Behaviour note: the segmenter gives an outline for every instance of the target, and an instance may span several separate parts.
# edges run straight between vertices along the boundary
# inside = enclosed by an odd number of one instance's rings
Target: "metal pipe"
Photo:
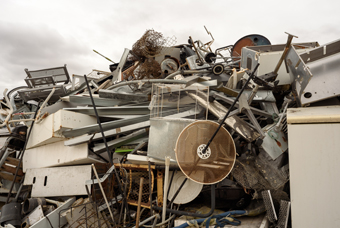
[[[39,119],[40,117],[41,110],[43,109],[54,93],[56,88],[54,87],[53,87],[50,93],[43,103],[40,107],[40,108],[37,115],[35,119],[37,122],[38,123],[43,119]]]
[[[96,117],[97,117],[97,122],[99,126],[102,136],[104,143],[105,144],[109,159],[110,165],[113,165],[112,156],[107,145],[106,137],[105,137],[100,120],[98,114],[95,103],[94,102],[93,98],[88,81],[86,75],[84,75],[85,80],[90,97]]]
[[[158,214],[154,215],[156,216],[154,222],[152,226],[152,228],[155,228],[157,223],[158,219],[160,219],[160,215]]]
[[[173,171],[171,176],[168,188],[167,195],[169,195],[169,194],[173,180],[175,172],[176,171]],[[170,167],[169,165],[169,169],[170,171]]]
[[[89,92],[90,97],[93,108],[94,109],[97,120],[98,126],[99,126],[106,149],[106,150],[108,154],[110,165],[112,165],[115,173],[115,176],[117,180],[119,189],[122,195],[123,199],[123,201],[128,211],[129,211],[128,208],[127,200],[125,196],[124,189],[122,188],[121,181],[119,177],[119,175],[114,165],[113,166],[112,156],[109,150],[106,139],[99,117],[96,107],[90,88],[88,80],[86,75],[84,75],[84,77],[86,84],[87,88]],[[99,179],[98,180],[99,182]]]
[[[10,102],[13,109],[13,111],[17,110],[15,103],[15,98],[18,94],[18,91],[14,91],[16,92],[13,92],[13,94],[11,94],[10,98]]]
[[[139,189],[138,202],[137,208],[136,221],[136,228],[139,228],[140,213],[141,205],[142,196],[143,186],[144,179],[143,176],[140,180],[140,185]]]
[[[154,214],[156,215],[153,215],[150,217],[146,219],[141,222],[139,222],[140,227],[141,226],[150,221],[151,221],[154,217],[156,222],[159,217],[160,217],[159,214]],[[133,226],[132,228],[137,228],[137,226]]]
[[[177,190],[173,197],[167,206],[167,207],[171,207],[170,206],[174,201],[181,190],[188,179],[189,178],[185,178],[181,185],[180,186]]]
[[[9,123],[20,122],[24,122],[33,121],[36,119],[20,119],[16,120],[11,120],[7,122]]]
[[[162,222],[166,221],[165,220],[166,214],[167,198],[168,186],[169,170],[170,162],[170,158],[171,157],[167,156],[165,158],[165,170],[164,183],[163,192],[164,190],[163,201],[163,205]]]

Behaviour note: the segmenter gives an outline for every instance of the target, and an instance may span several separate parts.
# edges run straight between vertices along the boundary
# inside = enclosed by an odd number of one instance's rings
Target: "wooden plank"
[[[9,157],[7,157],[6,160],[6,162],[11,164],[15,166],[18,166],[20,162],[20,160],[15,158]],[[22,167],[22,164],[20,164],[20,167]]]
[[[0,168],[1,171],[5,171],[13,174],[13,176],[16,172],[17,167],[16,169],[16,167],[12,167],[5,164]],[[24,174],[21,168],[19,168],[18,172],[18,176],[23,176]]]
[[[0,171],[0,176],[1,178],[6,180],[13,181],[14,179],[14,175],[9,174],[1,172]],[[15,182],[20,182],[22,177],[17,176],[15,180]]]

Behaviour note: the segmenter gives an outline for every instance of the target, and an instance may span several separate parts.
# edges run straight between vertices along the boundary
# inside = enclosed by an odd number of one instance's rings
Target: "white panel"
[[[23,170],[25,173],[27,169],[36,168],[50,167],[70,165],[87,164],[98,162],[102,162],[92,158],[88,156],[88,143],[83,143],[78,145],[72,146],[64,146],[64,141],[59,141],[61,142],[57,142],[30,149],[25,151],[23,158]]]
[[[38,222],[31,226],[31,228],[42,228],[51,227],[50,223],[51,225],[52,223],[52,227],[61,227],[67,223],[67,221],[65,217],[60,217],[60,212],[61,212],[71,206],[74,201],[77,198],[73,197],[69,199],[63,204],[56,209],[47,215],[42,219],[38,221]]]
[[[291,197],[292,228],[306,227],[310,228],[331,227],[339,227],[340,215],[339,211],[340,199],[339,195],[340,191],[340,182],[338,181],[340,170],[340,155],[339,151],[340,145],[340,123],[334,124],[288,124],[288,131],[290,179]]]
[[[62,130],[68,129],[77,128],[89,125],[96,124],[96,118],[94,117],[79,113],[68,111],[62,109],[48,116],[39,123],[35,123],[33,128],[29,139],[27,145],[27,149],[33,148],[39,146],[54,142],[61,141],[65,139],[61,133]]]
[[[91,179],[91,165],[84,166],[73,166],[53,168],[27,169],[25,177],[24,185],[32,185],[31,197],[43,197],[62,196],[85,195],[87,194],[85,186],[85,181]]]
[[[296,108],[289,108],[287,111],[287,121],[289,124],[292,123],[333,123],[340,122],[340,106],[322,106],[318,107]]]

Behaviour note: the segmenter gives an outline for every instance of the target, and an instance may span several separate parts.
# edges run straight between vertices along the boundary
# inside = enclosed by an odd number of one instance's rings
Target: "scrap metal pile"
[[[260,35],[247,35],[234,44],[212,50],[213,38],[207,44],[189,37],[188,43],[174,46],[175,38],[164,38],[162,34],[153,30],[148,30],[130,49],[125,49],[119,62],[110,65],[110,72],[95,70],[87,75],[69,75],[66,66],[39,70],[25,70],[27,87],[18,87],[4,93],[0,111],[3,144],[0,155],[1,201],[5,203],[1,210],[0,225],[6,227],[159,227],[188,226],[189,217],[205,218],[191,221],[197,223],[204,222],[221,226],[227,224],[240,225],[242,219],[233,216],[259,216],[267,212],[268,220],[279,227],[287,227],[290,201],[289,188],[288,143],[286,114],[288,108],[322,105],[339,105],[339,83],[333,75],[332,60],[339,60],[340,40],[320,47],[317,42],[301,43],[292,42],[293,36],[288,34],[287,44],[272,45],[268,39]],[[216,209],[222,210],[221,215],[216,215]]]

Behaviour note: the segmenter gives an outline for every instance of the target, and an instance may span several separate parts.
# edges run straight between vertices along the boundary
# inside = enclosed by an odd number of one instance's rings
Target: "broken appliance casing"
[[[176,142],[180,134],[185,127],[190,124],[196,121],[192,119],[176,118],[165,118],[160,117],[156,118],[150,118],[150,128],[148,148],[148,156],[157,159],[164,160],[166,156],[170,156],[172,159],[176,159],[175,151]]]
[[[96,118],[94,117],[79,113],[63,110],[62,109],[54,113],[49,115],[39,123],[34,124],[31,134],[31,136],[28,141],[26,149],[30,149],[36,147],[51,143],[66,140],[62,133],[63,130],[82,127],[87,125],[96,124]]]
[[[335,41],[313,49],[304,53],[300,53],[293,45],[289,50],[286,59],[286,64],[289,70],[290,75],[293,79],[292,87],[298,99],[297,99],[301,106],[307,106],[312,103],[330,98],[335,97],[340,95],[340,82],[339,78],[340,74],[340,39]]]
[[[70,146],[64,146],[64,141],[60,141],[58,142],[52,143],[38,147],[32,148],[26,150],[23,156],[23,170],[25,173],[28,169],[37,168],[54,167],[70,165],[75,165],[88,164],[98,162],[103,162],[100,160],[98,160],[93,157],[90,157],[88,149],[88,143],[84,143],[76,145]]]
[[[278,45],[266,45],[260,46],[246,47],[242,48],[241,69],[247,69],[252,71],[259,62],[260,64],[256,73],[257,76],[263,75],[268,73],[273,72],[283,53],[284,52],[285,44]],[[294,78],[288,74],[284,66],[280,65],[282,66],[279,68],[277,80],[279,80],[279,85],[284,85],[293,83]],[[316,42],[312,42],[310,43],[306,43],[292,44],[295,46],[299,53],[304,52],[320,45]]]
[[[290,186],[291,208],[291,215],[292,227],[308,227],[312,228],[321,227],[338,227],[340,216],[338,210],[340,203],[340,199],[339,195],[340,189],[340,183],[338,180],[340,169],[339,163],[340,159],[340,155],[339,151],[340,145],[340,106],[324,106],[321,107],[291,108],[287,110],[289,153]],[[310,219],[312,218],[323,218],[321,219]]]
[[[91,179],[92,175],[92,169],[91,165],[85,165],[81,166],[76,166],[60,167],[50,168],[28,169],[25,176],[24,185],[32,185],[31,197],[43,197],[64,196],[87,195],[85,184],[86,180]]]

